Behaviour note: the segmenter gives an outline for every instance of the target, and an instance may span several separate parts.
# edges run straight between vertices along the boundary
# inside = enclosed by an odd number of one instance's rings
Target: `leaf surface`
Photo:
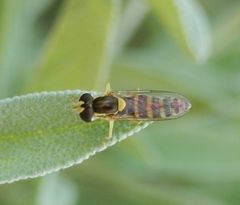
[[[84,160],[109,146],[146,127],[147,123],[127,121],[120,121],[115,122],[112,139],[108,140],[106,138],[108,135],[108,122],[103,120],[97,120],[91,123],[83,122],[78,115],[72,110],[73,103],[77,102],[79,97],[83,92],[77,90],[73,91],[49,92],[30,94],[23,96],[0,100],[0,183],[11,182],[20,179],[39,176],[48,173],[80,163]],[[92,93],[93,97],[97,93]]]

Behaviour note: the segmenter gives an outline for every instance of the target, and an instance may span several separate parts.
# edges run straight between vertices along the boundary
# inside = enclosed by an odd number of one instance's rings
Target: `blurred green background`
[[[239,104],[240,100],[240,2],[236,0],[201,0],[197,1],[185,0],[151,0],[143,2],[139,0],[91,0],[0,0],[0,97],[4,98],[36,91],[76,89],[87,90],[103,90],[107,81],[111,82],[112,87],[116,90],[143,88],[176,91],[188,97],[192,103],[192,108],[189,114],[178,120],[156,123],[132,137],[98,154],[81,164],[48,176],[16,182],[12,184],[0,185],[0,205],[51,205],[140,204],[186,205],[194,204],[215,205],[240,204],[240,108]],[[180,14],[176,15],[175,8],[180,8]]]

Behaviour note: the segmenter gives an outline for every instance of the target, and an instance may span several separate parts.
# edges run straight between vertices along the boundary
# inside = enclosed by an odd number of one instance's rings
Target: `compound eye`
[[[83,94],[80,98],[79,101],[83,101],[86,105],[91,105],[93,101],[93,97],[90,95],[92,94],[87,93]]]
[[[84,120],[86,122],[91,122],[93,118],[94,113],[92,107],[88,107],[86,108],[79,114],[82,120]]]

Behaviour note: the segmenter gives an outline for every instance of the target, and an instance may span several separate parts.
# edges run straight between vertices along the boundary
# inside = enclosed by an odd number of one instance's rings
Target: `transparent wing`
[[[125,95],[129,96],[130,95],[138,95],[140,94],[154,96],[169,96],[184,97],[184,96],[178,93],[170,91],[158,90],[122,90],[120,91],[114,91],[112,92],[116,95],[122,96],[121,95],[125,96]]]
[[[126,103],[125,109],[121,112],[117,113],[114,117],[115,119],[138,120],[147,120],[151,121],[166,120],[178,118],[184,115],[191,107],[189,100],[185,97],[177,93],[173,92],[153,90],[131,90],[129,91],[116,91],[112,94],[123,99],[124,99]]]

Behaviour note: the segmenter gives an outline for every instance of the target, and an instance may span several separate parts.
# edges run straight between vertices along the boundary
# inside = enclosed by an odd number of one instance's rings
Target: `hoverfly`
[[[91,122],[97,119],[105,119],[109,121],[109,133],[108,138],[112,138],[113,126],[115,120],[116,120],[155,121],[167,120],[172,119],[178,118],[184,115],[191,108],[191,104],[186,98],[179,94],[173,92],[149,90],[147,91],[138,90],[134,91],[112,91],[108,82],[104,95],[95,98],[94,99],[90,93],[85,93],[81,95],[78,103],[74,104],[74,110],[78,112],[82,120],[86,122]]]

